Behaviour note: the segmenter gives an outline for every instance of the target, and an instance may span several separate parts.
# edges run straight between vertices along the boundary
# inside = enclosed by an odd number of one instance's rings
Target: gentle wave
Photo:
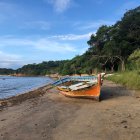
[[[16,95],[24,93],[33,89],[36,88],[46,85],[53,81],[53,80],[47,77],[20,77],[4,76],[0,76],[0,99],[8,98]]]

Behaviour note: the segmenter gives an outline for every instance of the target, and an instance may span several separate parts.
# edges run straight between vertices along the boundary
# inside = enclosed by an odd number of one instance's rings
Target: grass
[[[140,71],[125,71],[127,72],[115,73],[115,74],[108,77],[105,79],[109,80],[113,81],[113,82],[121,84],[125,86],[130,89],[133,89],[140,90]]]

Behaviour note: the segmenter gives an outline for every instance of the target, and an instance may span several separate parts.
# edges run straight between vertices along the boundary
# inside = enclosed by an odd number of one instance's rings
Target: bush
[[[140,90],[140,71],[126,71],[128,72],[118,73],[117,73],[111,76],[107,77],[107,79],[113,81],[113,82],[121,84],[131,89],[135,89]]]
[[[129,69],[135,69],[139,70],[140,68],[140,49],[137,49],[129,56],[128,61],[129,65]]]

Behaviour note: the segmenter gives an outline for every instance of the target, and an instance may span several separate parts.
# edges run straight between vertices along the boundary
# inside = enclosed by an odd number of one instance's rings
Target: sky
[[[140,5],[140,0],[115,0],[117,1],[109,0],[0,0],[0,68],[11,68],[16,69],[24,65],[34,63],[39,63],[43,61],[58,60],[63,60],[70,59],[76,56],[84,53],[89,47],[87,44],[91,34],[95,34],[98,28],[102,25],[113,25],[117,21],[121,19],[126,11],[134,8]]]

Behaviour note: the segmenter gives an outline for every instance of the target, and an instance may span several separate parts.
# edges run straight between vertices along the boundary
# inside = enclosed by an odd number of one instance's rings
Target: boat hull
[[[101,77],[99,74],[98,79],[98,83],[95,85],[91,86],[91,87],[79,90],[69,91],[60,89],[61,88],[58,88],[60,91],[61,94],[67,97],[78,98],[89,98],[94,99],[98,101],[99,101],[100,97],[101,83]]]

